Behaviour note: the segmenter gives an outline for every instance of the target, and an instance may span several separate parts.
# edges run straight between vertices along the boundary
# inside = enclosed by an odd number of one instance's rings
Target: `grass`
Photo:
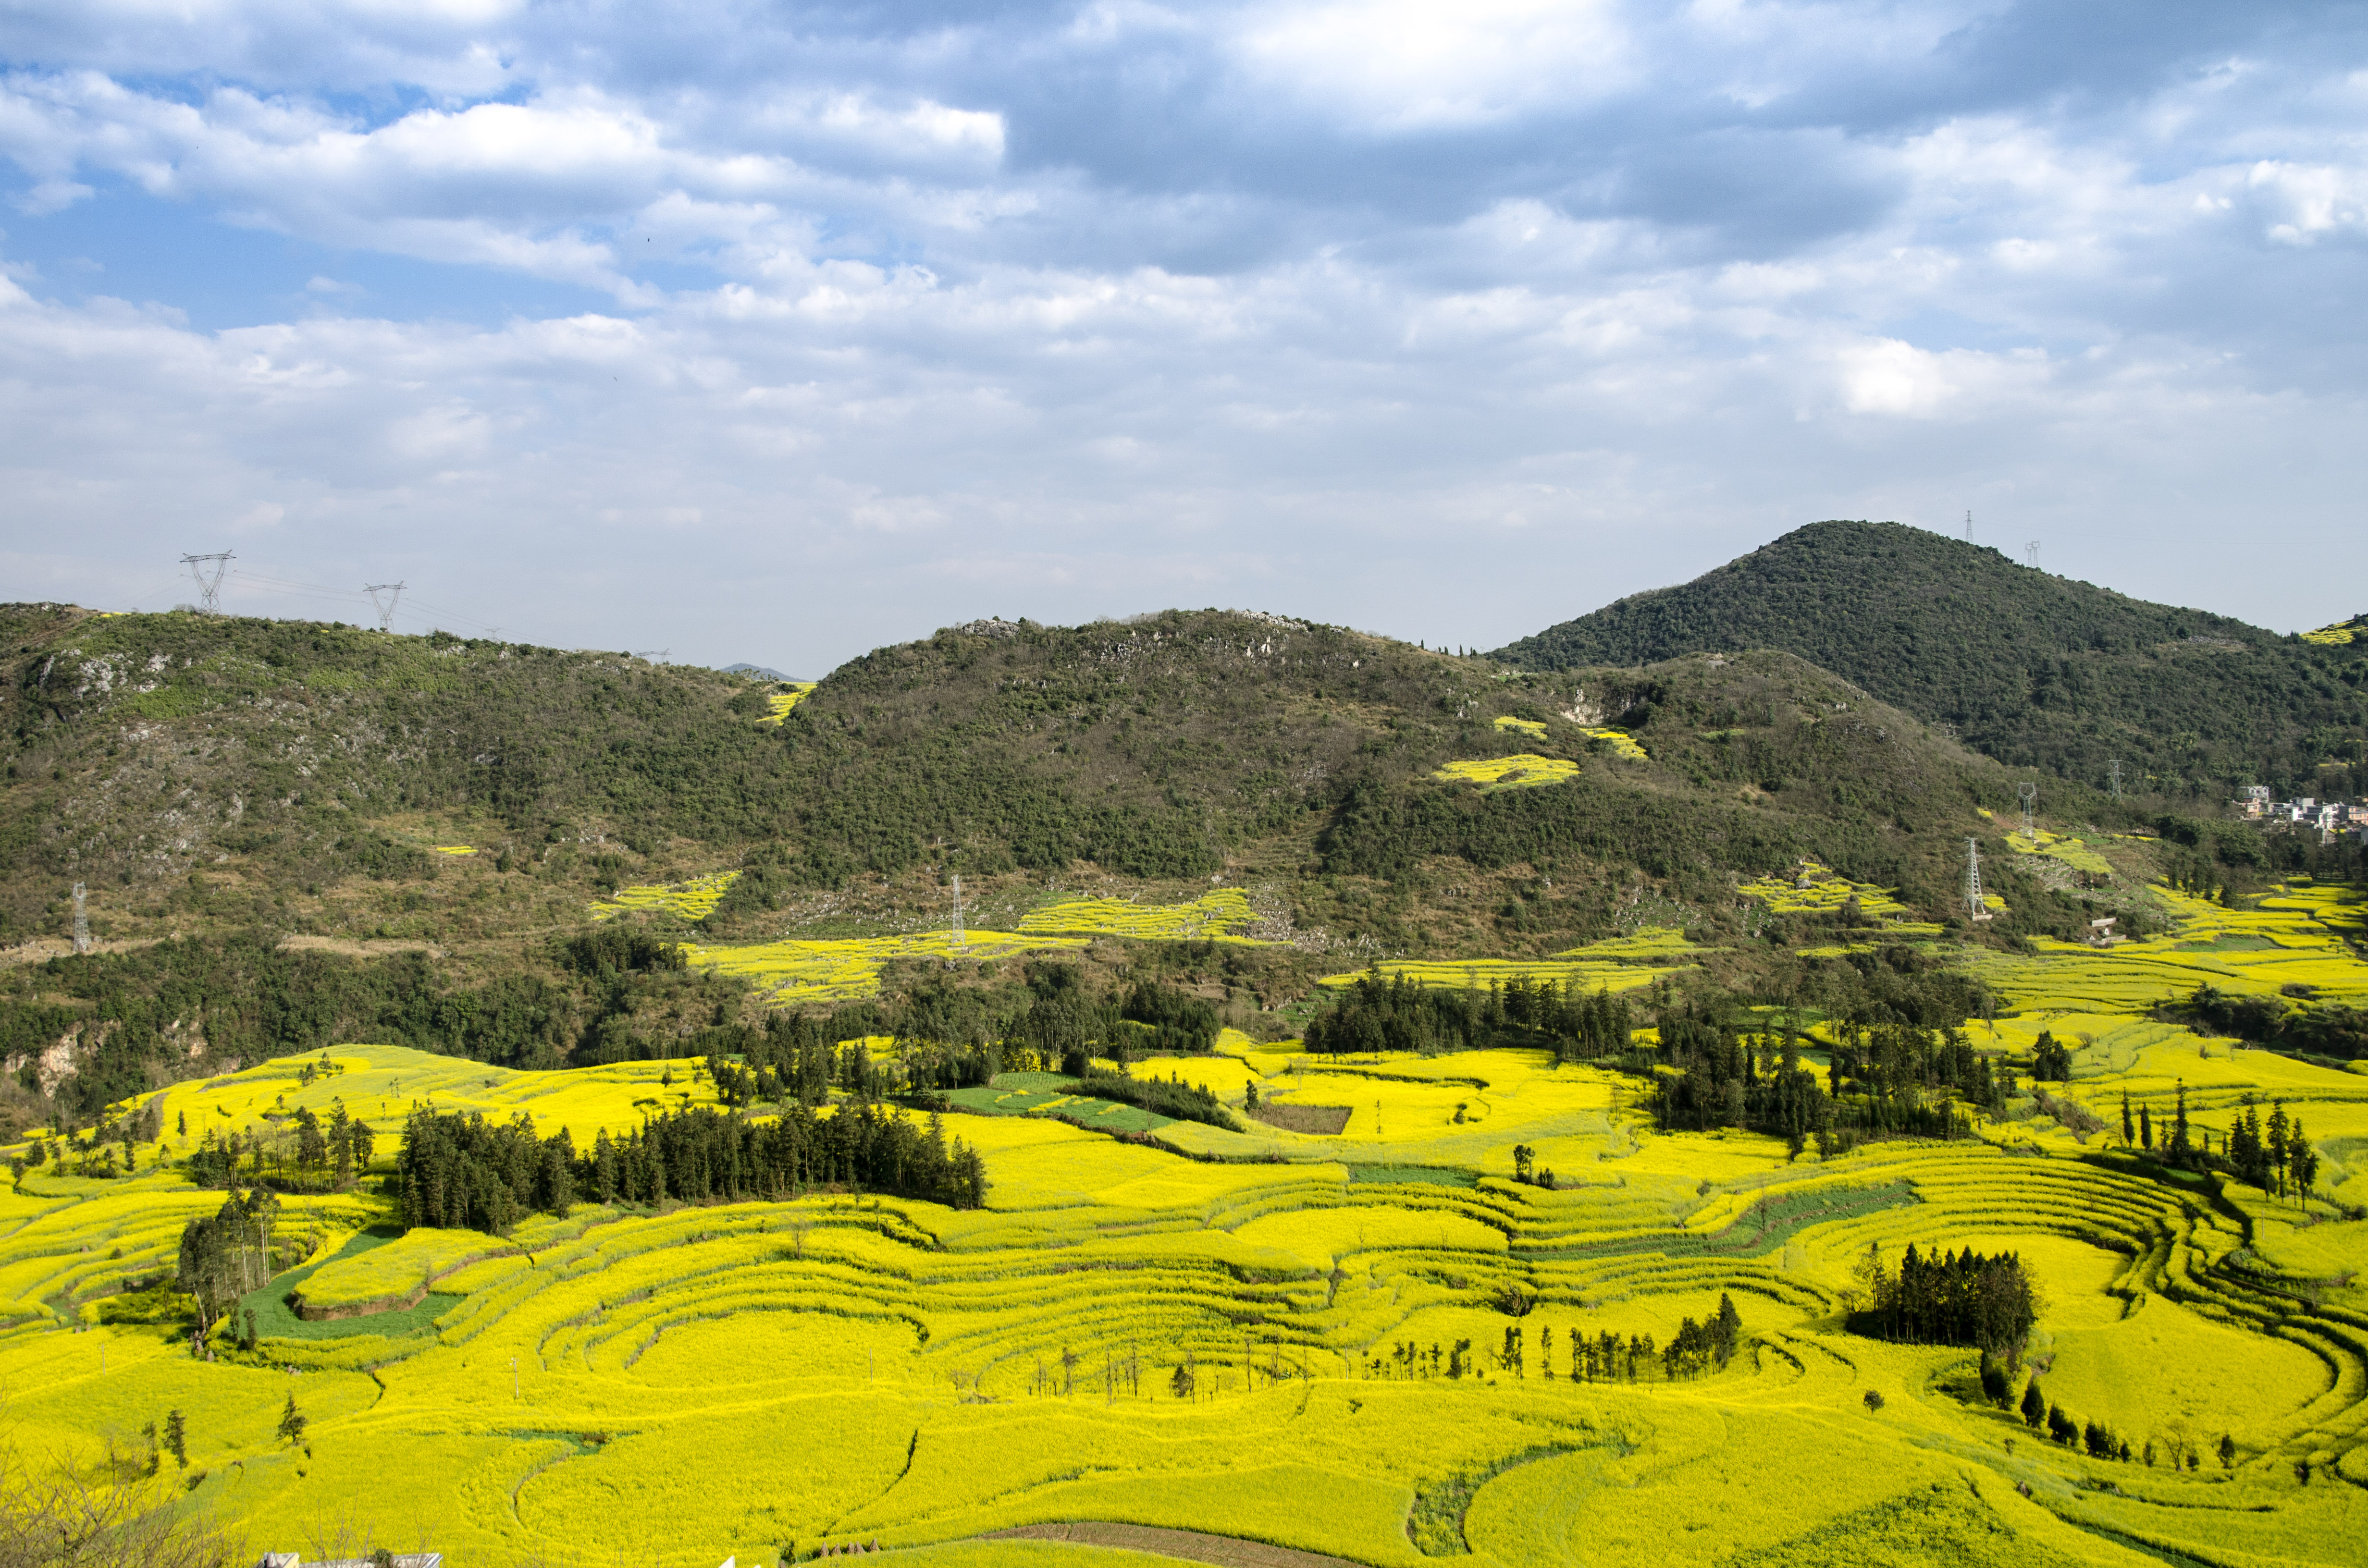
[[[2196,1124],[2218,1136],[2247,1094],[2300,1109],[2343,1192],[2368,1177],[2368,1078],[2201,1039],[2145,1017],[2165,984],[2268,989],[2303,973],[2339,995],[2368,990],[2368,970],[2340,939],[2359,903],[2341,891],[2300,887],[2238,913],[2169,895],[2178,928],[2154,942],[1972,959],[2017,1011],[1975,1031],[1978,1046],[2025,1052],[2043,1028],[2074,1046],[2072,1096],[2110,1123],[2086,1142],[2022,1106],[1956,1143],[1880,1142],[1826,1163],[1755,1134],[1661,1134],[1635,1108],[1634,1081],[1522,1051],[1323,1061],[1231,1036],[1212,1057],[1137,1065],[1281,1105],[1349,1107],[1338,1135],[1223,1131],[1072,1096],[1060,1074],[1013,1074],[955,1096],[994,1184],[978,1211],[851,1195],[530,1221],[506,1244],[443,1232],[390,1239],[370,1193],[288,1199],[283,1225],[312,1255],[255,1296],[260,1351],[197,1361],[170,1321],[99,1323],[100,1307],[167,1271],[183,1221],[221,1203],[162,1170],[111,1183],[37,1174],[0,1196],[0,1370],[23,1441],[88,1457],[175,1408],[191,1416],[191,1498],[258,1540],[300,1540],[309,1522],[348,1516],[472,1562],[757,1562],[872,1540],[947,1564],[1079,1562],[1100,1548],[992,1535],[1076,1519],[1201,1531],[1392,1568],[1463,1553],[1508,1568],[1589,1560],[1691,1563],[2125,1563],[2133,1547],[2173,1561],[2362,1562],[2354,1477],[2368,1428],[2368,1223],[2233,1185],[2169,1177],[2115,1150],[2121,1095],[2161,1113],[2183,1084]],[[391,1135],[413,1102],[569,1126],[579,1145],[660,1104],[712,1103],[712,1087],[685,1062],[516,1074],[386,1047],[357,1046],[161,1090],[168,1138],[341,1101]],[[2141,1444],[2207,1456],[2201,1472],[2092,1460],[2046,1443],[1971,1395],[1969,1351],[1857,1339],[1839,1326],[1859,1257],[1914,1246],[2018,1251],[2046,1298],[2031,1351],[2049,1396]],[[1693,1380],[1575,1384],[1566,1373],[1573,1335],[1670,1335],[1729,1297],[1746,1339],[1732,1363]],[[1703,960],[1680,934],[1655,930],[1551,960],[1611,983]],[[287,1312],[290,1294],[369,1303],[434,1279],[419,1307],[314,1324]],[[1556,1174],[1554,1190],[1510,1180],[1516,1143]],[[1472,1346],[1471,1376],[1429,1376],[1429,1349]],[[310,1422],[304,1447],[273,1435],[290,1392]],[[1146,1131],[1202,1160],[1063,1123]],[[1497,1357],[1508,1327],[1524,1335],[1521,1371]]]

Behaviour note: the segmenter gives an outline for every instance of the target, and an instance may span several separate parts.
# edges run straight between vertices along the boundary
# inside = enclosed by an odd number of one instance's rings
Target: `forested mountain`
[[[2287,639],[2218,614],[2148,603],[2018,564],[2000,552],[1894,523],[1827,521],[1803,528],[1684,585],[1637,595],[1510,644],[1495,656],[1531,670],[1653,663],[1696,652],[1776,648],[1794,653],[1930,722],[1951,725],[1970,745],[2012,765],[2039,767],[2102,788],[2116,756],[2134,790],[2218,801],[2243,783],[2308,791],[2321,763],[2358,764],[2368,718],[2368,645]]]

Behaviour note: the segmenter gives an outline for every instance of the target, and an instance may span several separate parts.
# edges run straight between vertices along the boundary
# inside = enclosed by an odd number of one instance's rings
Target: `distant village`
[[[2305,796],[2286,801],[2271,801],[2268,786],[2246,786],[2235,803],[2248,819],[2260,821],[2271,827],[2315,829],[2321,835],[2321,843],[2331,843],[2342,834],[2368,835],[2368,802],[2346,803]]]

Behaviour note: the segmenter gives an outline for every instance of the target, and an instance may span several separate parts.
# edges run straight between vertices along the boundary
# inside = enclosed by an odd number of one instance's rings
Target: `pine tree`
[[[2308,1198],[2319,1170],[2319,1158],[2304,1137],[2300,1119],[2297,1116],[2289,1127],[2289,1163],[2297,1196],[2306,1210]]]
[[[2122,1094],[2121,1109],[2121,1122],[2123,1142],[2125,1148],[2135,1146],[2135,1131],[2132,1106],[2126,1088]]]
[[[2039,1430],[2045,1424],[2048,1408],[2048,1403],[2042,1391],[2037,1377],[2033,1376],[2029,1381],[2020,1407],[2024,1424],[2033,1430]]]
[[[2290,1157],[2289,1125],[2282,1102],[2274,1102],[2263,1150],[2267,1170],[2274,1182],[2277,1196],[2282,1199],[2285,1196]]]
[[[2167,1152],[2168,1157],[2175,1163],[2182,1165],[2190,1164],[2193,1153],[2187,1112],[2185,1089],[2182,1078],[2177,1085],[2174,1121]]]
[[[291,1392],[288,1398],[277,1428],[279,1437],[292,1445],[302,1441],[309,1420],[298,1410]]]
[[[188,1465],[186,1442],[187,1433],[185,1418],[181,1411],[175,1409],[168,1413],[163,1430],[163,1443],[165,1451],[173,1455],[179,1468],[186,1470]]]
[[[2138,1110],[2141,1147],[2150,1152],[2154,1146],[2154,1137],[2149,1108],[2142,1104]]]

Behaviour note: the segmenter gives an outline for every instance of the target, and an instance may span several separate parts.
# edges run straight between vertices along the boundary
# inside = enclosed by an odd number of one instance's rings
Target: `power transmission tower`
[[[2026,837],[2035,836],[2033,811],[2038,792],[2038,787],[2034,781],[2027,781],[2018,785],[2017,791],[2021,805],[2022,829]]]
[[[210,615],[219,614],[218,599],[221,585],[229,562],[235,558],[232,551],[185,555],[180,559],[182,563],[188,566],[199,588],[201,612]]]
[[[2122,761],[2117,756],[2110,761],[2110,786],[2112,798],[2118,801],[2123,798]]]
[[[87,954],[92,949],[85,903],[85,885],[78,881],[73,887],[74,912],[73,949],[76,954]]]
[[[365,585],[365,590],[370,597],[380,619],[381,632],[389,631],[400,597],[406,585],[401,582],[390,584]],[[382,602],[379,597],[382,591],[390,596]]]
[[[1980,881],[1977,840],[1968,837],[1968,861],[1965,894],[1971,919],[1976,921],[1990,921],[1993,917],[1987,909]]]
[[[2040,551],[2041,545],[2039,540],[2032,540],[2027,542],[2025,547],[2030,568],[2036,571],[2039,567]]]
[[[958,872],[952,878],[953,910],[951,946],[953,950],[963,950],[966,946],[962,918],[961,904],[961,885]]]
[[[1965,541],[1970,545],[1972,541],[1973,516],[1972,510],[1968,509],[1965,514]]]

